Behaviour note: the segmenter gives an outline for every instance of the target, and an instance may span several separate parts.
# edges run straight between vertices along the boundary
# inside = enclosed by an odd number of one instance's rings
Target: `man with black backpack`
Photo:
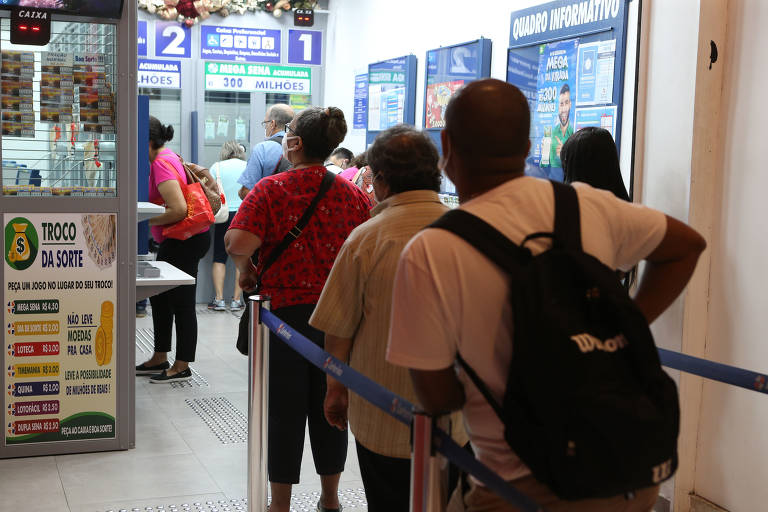
[[[272,175],[290,168],[290,163],[283,157],[282,140],[285,135],[285,126],[293,120],[294,112],[290,106],[285,104],[275,104],[268,109],[262,122],[265,132],[265,140],[255,145],[247,162],[246,168],[238,180],[242,186],[238,193],[241,199],[245,198],[249,191],[264,177]]]
[[[706,244],[693,229],[655,210],[625,202],[581,183],[572,187],[524,176],[525,160],[529,151],[530,114],[525,96],[513,85],[487,78],[460,89],[448,105],[442,140],[444,171],[456,186],[462,207],[444,216],[409,242],[401,257],[393,291],[392,319],[387,360],[410,369],[417,396],[427,413],[437,414],[462,409],[477,459],[549,511],[651,511],[658,495],[658,484],[671,476],[677,465],[676,444],[679,426],[679,410],[675,385],[661,368],[649,326],[683,291]],[[474,480],[468,493],[455,492],[449,510],[518,510]],[[634,301],[629,298],[619,282],[615,270],[632,268],[640,260],[648,261]],[[486,128],[480,137],[475,135],[478,125]]]

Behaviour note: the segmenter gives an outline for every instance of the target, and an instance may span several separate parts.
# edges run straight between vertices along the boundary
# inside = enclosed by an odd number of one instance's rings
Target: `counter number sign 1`
[[[160,57],[191,58],[191,31],[177,22],[156,22],[155,43],[155,56]]]
[[[290,29],[288,40],[288,64],[321,65],[322,45],[322,32],[320,31]]]

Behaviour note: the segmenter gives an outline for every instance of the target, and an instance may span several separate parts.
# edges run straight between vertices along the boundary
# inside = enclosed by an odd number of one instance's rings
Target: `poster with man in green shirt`
[[[573,134],[573,126],[570,119],[571,103],[571,95],[568,83],[563,83],[559,94],[558,121],[552,130],[549,161],[551,167],[562,168],[562,165],[560,157],[561,149],[566,140]]]

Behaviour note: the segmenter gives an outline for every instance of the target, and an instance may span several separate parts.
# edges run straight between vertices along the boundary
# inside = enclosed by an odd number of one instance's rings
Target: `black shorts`
[[[219,224],[214,224],[213,263],[226,263],[228,256],[225,249],[224,237],[237,211],[230,211],[229,216],[226,222]]]

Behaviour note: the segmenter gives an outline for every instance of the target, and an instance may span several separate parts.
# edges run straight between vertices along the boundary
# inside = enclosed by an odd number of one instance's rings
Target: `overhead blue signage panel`
[[[353,129],[365,129],[366,127],[368,104],[368,74],[355,75],[355,84],[353,110]]]
[[[510,41],[510,47],[523,46],[572,37],[590,32],[608,30],[623,22],[625,15],[626,0],[559,0],[549,3],[513,12],[511,20]]]
[[[288,42],[288,64],[313,65],[321,66],[322,46],[322,32],[318,31],[289,29]]]
[[[281,63],[281,30],[215,26],[205,25],[201,27],[201,58],[205,60],[223,60],[244,62]]]
[[[138,56],[143,57],[147,57],[147,21],[138,21],[137,30],[137,50]]]
[[[155,27],[155,56],[160,57],[191,58],[191,30],[177,22],[156,22]]]

